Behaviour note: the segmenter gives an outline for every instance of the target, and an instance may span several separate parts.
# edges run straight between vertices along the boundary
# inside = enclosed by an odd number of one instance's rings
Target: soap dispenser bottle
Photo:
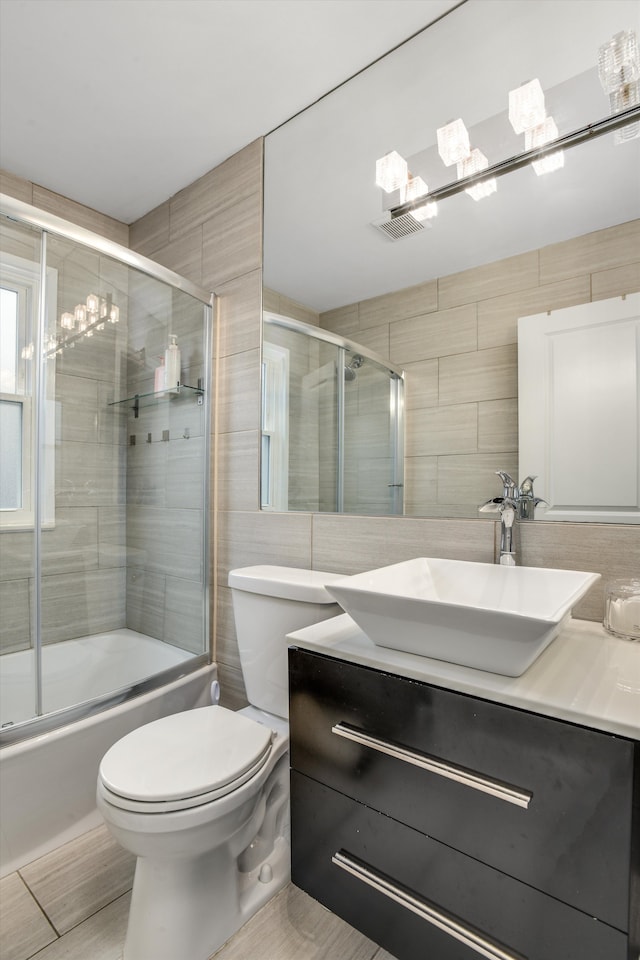
[[[170,341],[165,353],[165,385],[167,390],[175,390],[180,385],[180,368],[181,364],[180,353],[177,343],[177,336],[172,334],[170,337]]]

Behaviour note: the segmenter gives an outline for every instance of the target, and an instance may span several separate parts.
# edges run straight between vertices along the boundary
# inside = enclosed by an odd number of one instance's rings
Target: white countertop
[[[599,623],[573,619],[521,677],[512,678],[377,646],[359,629],[349,615],[345,614],[290,634],[288,640],[293,645],[419,681],[618,735],[640,740],[640,642],[625,641],[609,635]]]

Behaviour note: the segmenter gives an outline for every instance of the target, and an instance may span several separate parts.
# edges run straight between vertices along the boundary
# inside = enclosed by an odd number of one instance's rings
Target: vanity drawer
[[[446,846],[292,770],[292,879],[294,883],[401,960],[432,957],[442,960],[478,960],[478,956],[508,960],[627,960],[627,938],[623,933]]]
[[[484,863],[623,930],[628,929],[632,823],[634,743],[629,741],[299,649],[290,650],[291,767]]]

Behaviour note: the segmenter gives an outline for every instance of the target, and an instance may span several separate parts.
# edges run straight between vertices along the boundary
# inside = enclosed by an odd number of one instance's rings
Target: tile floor
[[[111,839],[105,828],[100,827],[50,853],[0,881],[0,959],[7,960],[121,960],[135,860]],[[293,886],[289,885],[264,907],[214,955],[216,960],[320,960],[394,960],[390,955]],[[175,960],[191,960],[187,956]]]

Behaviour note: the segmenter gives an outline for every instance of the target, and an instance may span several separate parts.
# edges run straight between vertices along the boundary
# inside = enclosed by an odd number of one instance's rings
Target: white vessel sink
[[[441,559],[418,558],[331,582],[325,587],[369,638],[377,645],[510,676],[520,676],[556,636],[575,604],[601,575],[592,573],[529,567],[510,567],[481,563]]]

